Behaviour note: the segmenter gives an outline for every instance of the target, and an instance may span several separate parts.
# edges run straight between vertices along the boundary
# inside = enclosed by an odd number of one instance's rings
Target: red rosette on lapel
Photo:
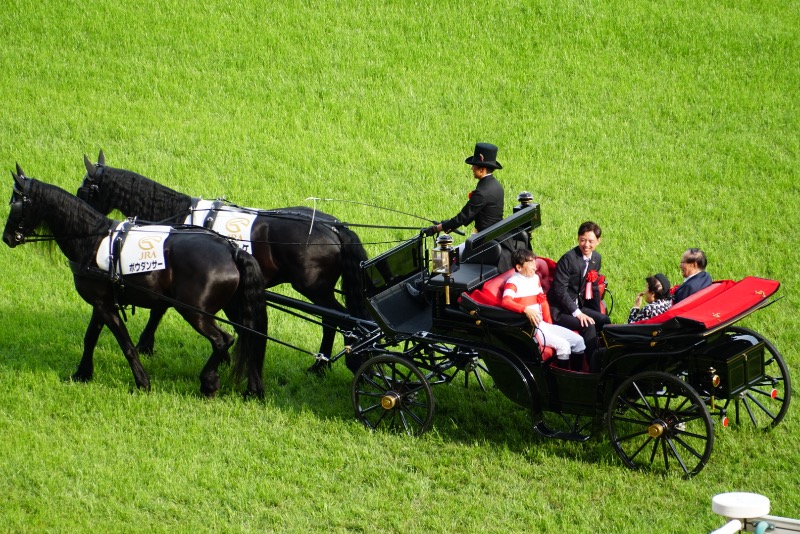
[[[589,300],[593,298],[592,284],[598,280],[599,276],[597,270],[591,270],[587,272],[586,276],[585,299]]]

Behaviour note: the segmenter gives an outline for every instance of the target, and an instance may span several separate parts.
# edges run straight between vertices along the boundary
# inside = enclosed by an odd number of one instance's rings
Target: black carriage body
[[[430,386],[451,381],[458,372],[487,371],[503,395],[530,412],[534,429],[543,436],[580,441],[589,439],[602,418],[607,426],[612,446],[629,468],[661,463],[665,472],[676,466],[686,476],[695,476],[707,463],[713,443],[712,415],[721,417],[725,426],[729,413],[765,430],[778,424],[786,413],[792,393],[787,368],[778,350],[757,333],[733,324],[771,301],[767,299],[778,289],[773,280],[765,291],[750,286],[746,299],[741,291],[730,298],[745,301],[725,314],[711,327],[694,313],[682,314],[658,324],[608,325],[602,335],[601,373],[584,373],[561,369],[544,359],[525,317],[501,308],[476,306],[469,294],[499,275],[496,263],[498,242],[517,238],[520,233],[540,226],[539,205],[533,205],[468,238],[449,273],[432,272],[425,238],[421,234],[361,264],[364,301],[373,320],[360,320],[284,297],[272,299],[338,324],[347,341],[342,354],[354,375],[352,394],[356,417],[369,428],[389,427],[417,435],[430,428],[435,408]],[[727,302],[728,292],[717,303]]]

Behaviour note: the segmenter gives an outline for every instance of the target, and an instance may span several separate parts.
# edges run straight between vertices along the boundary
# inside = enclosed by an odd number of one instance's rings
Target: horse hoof
[[[91,381],[92,377],[88,376],[80,375],[76,373],[71,376],[71,380],[74,382],[78,382],[85,383]]]
[[[307,369],[308,374],[309,372],[318,376],[324,376],[331,368],[331,364],[329,361],[319,360]]]
[[[244,400],[256,399],[257,400],[263,400],[265,397],[265,393],[263,390],[259,391],[246,390],[243,395]]]
[[[138,346],[137,344],[136,349],[138,354],[140,355],[153,356],[154,352],[154,350],[153,346]]]
[[[200,380],[201,383],[200,388],[201,393],[207,397],[210,398],[214,397],[216,393],[220,388],[220,380],[219,375],[215,372],[211,372],[206,375],[201,375]]]

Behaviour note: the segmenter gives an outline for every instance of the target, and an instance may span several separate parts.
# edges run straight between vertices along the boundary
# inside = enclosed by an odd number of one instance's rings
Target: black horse
[[[333,216],[304,207],[295,207],[270,210],[255,210],[225,206],[225,210],[237,209],[256,214],[251,233],[252,253],[260,265],[268,288],[288,282],[297,291],[316,305],[348,313],[359,318],[368,318],[362,295],[360,263],[367,259],[367,254],[358,236]],[[127,216],[150,222],[183,222],[192,211],[194,198],[173,190],[134,172],[106,166],[103,152],[99,151],[98,164],[93,164],[84,156],[87,173],[77,195],[106,216],[115,209]],[[136,348],[143,353],[152,353],[155,331],[161,318],[154,309]],[[337,325],[323,322],[323,335],[319,351],[324,356],[331,356]],[[336,284],[341,276],[346,309],[336,298]]]
[[[195,330],[208,339],[212,346],[212,354],[200,374],[201,392],[210,397],[220,388],[218,369],[221,362],[229,361],[228,351],[235,338],[217,326],[214,315],[223,309],[239,335],[234,350],[234,376],[247,376],[247,395],[263,396],[262,370],[265,356],[267,319],[263,277],[259,266],[252,256],[239,249],[226,238],[196,227],[172,230],[164,241],[164,269],[116,277],[96,266],[96,254],[102,241],[118,223],[101,214],[82,201],[60,188],[26,177],[18,164],[9,213],[2,239],[11,249],[28,240],[53,239],[72,265],[75,287],[82,298],[94,308],[84,339],[84,352],[72,380],[87,381],[94,375],[93,353],[103,327],[107,326],[115,336],[132,370],[137,387],[147,390],[151,385],[120,314],[120,308],[129,305],[152,309],[161,315],[170,307],[174,307]],[[47,236],[34,233],[39,229],[52,234]]]

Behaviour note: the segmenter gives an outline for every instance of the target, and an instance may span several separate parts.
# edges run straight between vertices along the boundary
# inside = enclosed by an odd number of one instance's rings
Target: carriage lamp
[[[513,213],[517,213],[519,211],[528,207],[532,204],[533,200],[533,194],[527,191],[522,191],[517,198],[519,204],[513,208]]]
[[[432,272],[439,274],[450,275],[450,257],[452,250],[452,246],[453,240],[449,234],[442,234],[437,238],[436,243],[437,246],[433,248],[432,261]]]
[[[450,304],[449,293],[449,279],[451,272],[451,254],[453,250],[452,246],[453,240],[449,234],[442,234],[437,238],[436,243],[437,246],[432,249],[432,272],[435,274],[443,274],[445,281],[445,301],[448,306]]]
[[[708,372],[711,385],[715,388],[719,386],[721,382],[721,378],[717,373],[715,368],[713,367],[709,367]]]
[[[717,373],[715,367],[709,367],[707,371],[708,377],[708,382],[712,389],[716,389],[720,385],[721,381],[721,377]],[[709,398],[709,406],[712,411],[716,410],[716,400],[713,391]],[[728,427],[727,417],[723,415],[722,423],[724,427]]]

